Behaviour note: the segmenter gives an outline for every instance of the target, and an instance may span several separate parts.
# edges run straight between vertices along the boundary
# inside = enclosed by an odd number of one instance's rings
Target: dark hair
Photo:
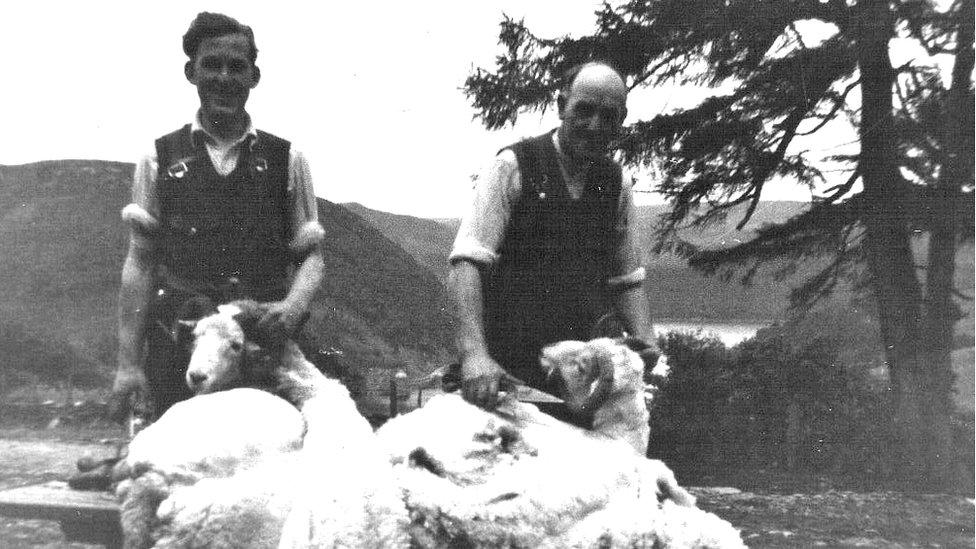
[[[584,69],[591,66],[602,66],[607,68],[614,72],[622,81],[626,82],[621,72],[609,62],[601,60],[591,60],[574,65],[562,73],[558,79],[560,95],[568,96],[572,86],[580,72]]]
[[[195,17],[182,39],[183,51],[191,60],[195,59],[199,47],[203,40],[232,34],[244,34],[247,38],[251,49],[250,60],[254,65],[257,55],[257,50],[252,29],[233,18],[220,13],[202,12]]]

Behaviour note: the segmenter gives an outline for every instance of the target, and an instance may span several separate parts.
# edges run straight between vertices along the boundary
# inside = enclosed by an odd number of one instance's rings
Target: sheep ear
[[[268,310],[268,305],[251,301],[241,301],[233,303],[241,310],[232,317],[241,327],[244,333],[246,340],[255,342],[259,344],[268,344],[274,340],[273,335],[261,329],[260,322]]]
[[[260,319],[259,318],[243,312],[237,314],[232,317],[234,321],[238,323],[244,333],[245,339],[246,341],[250,342],[254,340],[254,335],[257,329],[257,324]]]

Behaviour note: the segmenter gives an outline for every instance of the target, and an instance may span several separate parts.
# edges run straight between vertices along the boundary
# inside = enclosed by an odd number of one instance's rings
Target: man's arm
[[[294,279],[285,300],[289,304],[289,308],[303,314],[308,311],[315,294],[319,287],[324,274],[324,255],[320,245],[315,245],[308,253],[298,266],[295,272]]]
[[[485,340],[483,312],[482,278],[486,268],[498,260],[497,252],[510,216],[512,205],[521,193],[521,183],[515,155],[511,150],[505,150],[480,172],[475,184],[469,209],[463,216],[450,256],[449,289],[459,320],[456,339],[462,370],[462,396],[471,403],[487,408],[493,407],[497,400],[498,384],[504,373],[502,367],[490,357]]]
[[[144,356],[149,317],[149,307],[155,285],[154,275],[155,243],[159,229],[159,222],[152,212],[158,211],[156,200],[155,182],[158,165],[154,152],[142,157],[136,165],[133,176],[132,202],[122,210],[122,219],[130,228],[127,254],[123,263],[117,311],[118,317],[118,348],[115,380],[113,384],[112,407],[112,417],[117,421],[126,420],[134,405],[145,406],[148,398]]]
[[[289,291],[283,300],[269,304],[268,311],[258,324],[263,328],[291,337],[309,310],[311,303],[324,275],[324,253],[322,247],[324,236],[324,230],[318,220],[318,212],[310,170],[307,161],[301,153],[291,149],[289,161],[289,174],[288,187],[291,198],[290,207],[290,218],[294,233],[289,244],[289,251],[296,257],[301,258],[296,266]]]
[[[143,361],[148,321],[148,312],[152,289],[154,285],[152,256],[142,237],[133,229],[126,258],[123,265],[118,305],[118,342],[117,369],[113,387],[113,419],[120,421],[124,420],[132,410],[132,406],[147,397],[147,384]]]
[[[468,260],[457,260],[452,263],[449,273],[448,285],[458,318],[456,342],[462,367],[462,396],[470,402],[483,407],[493,407],[497,399],[499,381],[503,374],[503,369],[489,355],[485,339],[483,320],[482,271],[478,265]]]
[[[633,203],[632,190],[626,186],[621,193],[616,231],[618,235],[616,243],[614,268],[616,275],[608,281],[615,311],[622,317],[634,337],[641,339],[656,349],[656,338],[652,321],[652,314],[645,285],[645,270],[641,265],[634,220],[635,212]]]
[[[655,345],[655,336],[648,299],[643,284],[638,284],[632,286],[613,290],[613,302],[615,309],[625,322],[632,332],[632,336],[639,338],[652,345]]]

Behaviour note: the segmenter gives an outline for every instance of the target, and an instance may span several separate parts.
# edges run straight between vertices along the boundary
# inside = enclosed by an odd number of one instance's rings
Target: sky
[[[257,127],[288,139],[309,158],[317,194],[334,202],[358,202],[375,209],[427,217],[457,217],[464,211],[471,185],[470,178],[503,146],[559,125],[555,113],[523,115],[516,127],[490,132],[481,125],[460,88],[475,67],[491,68],[500,50],[496,40],[503,13],[525,21],[537,36],[582,35],[593,29],[598,0],[385,1],[368,2],[228,1],[193,2],[41,1],[6,4],[0,11],[0,74],[4,74],[0,116],[0,164],[16,164],[53,159],[80,158],[134,162],[152,149],[153,139],[190,121],[198,105],[196,91],[183,77],[182,35],[198,11],[225,12],[254,28],[262,77],[247,105]],[[687,105],[707,95],[707,90],[661,88],[629,98],[630,120]],[[810,194],[785,184],[772,189],[769,198],[808,200]],[[831,148],[845,144],[854,134],[833,138]],[[640,202],[660,201],[648,193],[639,194]]]

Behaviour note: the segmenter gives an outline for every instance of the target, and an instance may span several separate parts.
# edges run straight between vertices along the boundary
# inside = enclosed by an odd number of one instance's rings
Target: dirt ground
[[[741,491],[730,487],[690,487],[691,491],[699,498],[699,506],[724,518],[741,530],[744,541],[751,547],[790,548],[822,547],[935,548],[974,548],[974,507],[972,499],[945,495],[912,495],[889,492],[860,493],[840,491],[792,494]],[[65,480],[75,469],[75,460],[86,453],[100,458],[114,455],[119,432],[104,427],[80,430],[61,427],[46,429],[0,428],[0,490],[52,480]],[[36,547],[53,548],[85,548],[94,546],[66,543],[55,522],[15,520],[0,516],[0,548],[15,549]]]

